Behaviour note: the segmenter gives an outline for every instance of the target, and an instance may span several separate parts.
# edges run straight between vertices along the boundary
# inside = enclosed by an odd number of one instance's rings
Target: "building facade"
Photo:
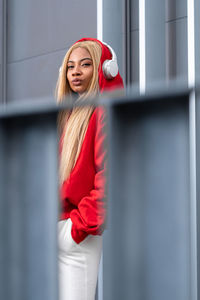
[[[17,2],[12,0],[0,0],[1,23],[0,28],[0,63],[1,71],[0,75],[1,97],[1,102],[10,102],[30,99],[45,98],[53,95],[59,66],[68,47],[75,41],[82,37],[96,37],[112,45],[118,57],[120,70],[127,85],[133,84],[144,90],[153,83],[161,81],[167,82],[178,78],[186,82],[193,72],[198,77],[200,66],[198,58],[199,42],[199,17],[200,5],[198,0],[165,0],[161,1],[155,0],[111,0],[61,1],[54,2],[47,0],[43,1],[21,0]]]
[[[120,71],[127,86],[135,86],[143,95],[155,84],[168,85],[171,80],[180,80],[187,87],[193,87],[198,80],[200,69],[200,63],[198,57],[200,45],[200,1],[196,0],[86,0],[62,0],[54,1],[46,0],[42,1],[38,0],[0,0],[0,89],[1,93],[0,102],[2,104],[33,100],[38,101],[45,100],[49,98],[53,99],[59,69],[64,55],[71,44],[83,37],[96,37],[112,46],[117,54]],[[101,268],[98,292],[98,299],[103,300],[102,269]],[[191,299],[196,299],[196,291]]]

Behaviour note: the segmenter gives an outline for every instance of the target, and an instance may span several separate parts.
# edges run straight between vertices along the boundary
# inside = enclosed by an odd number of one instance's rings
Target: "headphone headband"
[[[105,42],[101,42],[106,46],[107,46],[110,51],[112,55],[112,59],[116,61],[117,61],[117,57],[112,47]]]
[[[106,46],[109,50],[111,52],[112,58],[111,60],[105,60],[102,66],[103,71],[104,75],[107,79],[112,79],[116,77],[118,73],[118,70],[117,57],[114,51],[111,46],[104,42],[101,43]]]

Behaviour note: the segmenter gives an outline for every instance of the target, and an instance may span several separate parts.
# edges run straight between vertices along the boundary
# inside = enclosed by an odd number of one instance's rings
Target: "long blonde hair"
[[[75,107],[70,111],[64,111],[59,114],[58,121],[58,125],[59,131],[62,136],[62,150],[60,156],[60,182],[61,184],[67,179],[76,163],[77,160],[80,153],[81,148],[89,122],[91,116],[94,110],[93,106],[89,106],[81,108],[79,107]],[[70,87],[66,76],[67,74],[67,64],[70,56],[73,50],[80,47],[84,48],[90,53],[93,63],[93,75],[89,85],[87,91],[78,98],[77,101],[83,101],[89,97],[94,96],[99,92],[98,75],[98,71],[101,55],[101,46],[97,42],[93,41],[83,41],[75,44],[69,49],[65,56],[63,60],[58,79],[56,89],[56,97],[58,103],[69,100],[72,98],[73,93]]]

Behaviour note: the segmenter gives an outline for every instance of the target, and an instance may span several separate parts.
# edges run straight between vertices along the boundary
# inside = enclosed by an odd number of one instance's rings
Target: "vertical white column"
[[[190,193],[191,207],[190,205],[191,213],[191,292],[190,299],[197,300],[197,230],[196,207],[196,117],[195,110],[196,112],[195,101],[195,92],[194,89],[191,93],[189,101],[189,117],[190,151]],[[187,0],[187,10],[188,20],[187,24],[188,42],[188,85],[191,89],[195,87],[195,44],[194,9],[194,0]]]
[[[97,40],[98,38],[101,42],[103,39],[103,0],[97,0]]]
[[[145,0],[140,0],[139,3],[139,83],[140,93],[143,94],[145,93],[146,87],[146,48],[146,39],[145,20]]]

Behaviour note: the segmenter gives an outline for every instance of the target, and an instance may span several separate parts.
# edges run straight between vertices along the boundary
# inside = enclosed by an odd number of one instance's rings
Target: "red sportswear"
[[[77,244],[84,240],[86,236],[90,234],[94,235],[98,235],[102,234],[104,228],[106,208],[105,198],[106,200],[106,155],[105,140],[106,136],[105,131],[106,120],[105,111],[102,107],[94,108],[94,111],[90,119],[86,133],[78,159],[67,180],[61,185],[61,213],[60,220],[71,218],[72,222],[72,237]],[[112,58],[110,52],[106,46],[96,39],[86,38],[79,41],[92,40],[99,42],[102,48],[102,54],[99,69],[99,81],[100,91],[111,90],[123,87],[123,82],[119,73],[113,80],[107,80],[104,76],[102,70],[102,65],[104,60]]]

